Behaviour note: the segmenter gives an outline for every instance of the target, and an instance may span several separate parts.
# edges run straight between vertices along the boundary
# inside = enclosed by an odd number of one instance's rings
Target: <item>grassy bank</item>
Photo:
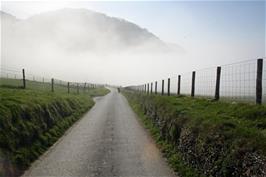
[[[266,107],[246,104],[215,102],[204,99],[195,99],[187,97],[160,96],[150,95],[149,96],[128,91],[125,91],[124,94],[135,111],[139,116],[154,137],[159,146],[167,158],[170,165],[182,176],[229,176],[266,176]]]
[[[69,94],[61,92],[57,92],[53,93],[49,91],[43,91],[31,89],[0,88],[0,96],[1,100],[0,105],[0,166],[0,176],[17,176],[30,165],[30,163],[36,159],[61,137],[66,130],[87,111],[94,105],[92,98],[92,96],[99,96],[107,94],[109,92],[107,89],[103,88],[92,89],[85,93],[81,92],[80,94]]]

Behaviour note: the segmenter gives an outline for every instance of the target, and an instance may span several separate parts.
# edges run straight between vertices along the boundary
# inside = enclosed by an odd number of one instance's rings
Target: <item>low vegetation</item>
[[[87,111],[94,105],[92,98],[94,96],[99,96],[107,94],[110,91],[104,88],[91,89],[86,92],[68,94],[65,92],[54,92],[29,89],[10,88],[6,87],[0,87],[0,96],[1,100],[0,105],[0,176],[18,176],[24,170],[36,159],[43,153],[63,135],[65,131]]]
[[[132,107],[139,116],[144,124],[150,131],[170,164],[180,176],[186,177],[199,176],[217,176],[221,177],[242,176],[249,177],[251,176],[262,177],[266,176],[266,105],[260,105],[262,106],[239,103],[231,103],[219,102],[205,99],[185,97],[147,95],[130,91],[122,91],[129,101]]]

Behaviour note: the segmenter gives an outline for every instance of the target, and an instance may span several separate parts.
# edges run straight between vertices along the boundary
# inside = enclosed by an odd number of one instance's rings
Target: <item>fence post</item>
[[[219,65],[217,68],[216,78],[216,82],[215,95],[215,100],[219,100],[220,96],[220,82],[221,72],[221,68]]]
[[[181,75],[178,75],[178,79],[177,90],[177,95],[180,95],[180,91],[181,83]]]
[[[263,59],[257,59],[257,70],[256,85],[256,104],[261,104],[262,102],[262,83],[263,67]]]
[[[77,82],[77,92],[79,95],[79,84]]]
[[[195,95],[195,79],[196,73],[194,70],[192,73],[192,84],[191,93],[191,97],[194,97]]]
[[[153,83],[151,83],[151,95],[153,91]]]
[[[84,88],[84,93],[86,90],[86,83],[85,81]]]
[[[167,95],[170,96],[170,78],[168,78],[168,84]]]
[[[144,93],[146,93],[146,84],[144,84]]]
[[[69,82],[67,83],[68,93],[70,93],[70,83]]]
[[[54,92],[54,78],[52,78],[51,81],[51,91]]]
[[[25,73],[25,69],[22,69],[23,79],[23,89],[26,89],[26,84]]]
[[[147,85],[147,93],[148,95],[150,90],[149,89],[149,82]]]
[[[155,83],[155,94],[157,94],[157,80]]]
[[[161,95],[164,95],[164,80],[162,80],[162,90]]]

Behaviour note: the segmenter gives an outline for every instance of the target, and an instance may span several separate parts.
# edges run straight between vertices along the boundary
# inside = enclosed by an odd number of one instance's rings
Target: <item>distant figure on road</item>
[[[117,88],[119,93],[120,93],[120,88]]]

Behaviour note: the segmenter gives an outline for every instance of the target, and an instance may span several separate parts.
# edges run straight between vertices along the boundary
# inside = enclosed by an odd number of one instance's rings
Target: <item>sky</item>
[[[190,67],[186,67],[181,71],[190,71],[193,69],[197,69],[232,63],[244,60],[253,59],[266,56],[265,51],[265,43],[266,39],[265,34],[265,26],[266,22],[265,11],[265,1],[165,1],[89,1],[72,1],[68,2],[60,1],[32,2],[16,1],[1,1],[1,9],[19,18],[24,19],[36,14],[44,12],[68,7],[75,8],[85,8],[107,14],[105,15],[121,18],[127,20],[147,29],[165,42],[177,44],[183,48],[187,52],[187,56],[181,56],[173,65],[178,65],[185,62],[186,58],[192,58]],[[165,72],[166,75],[173,74],[173,70],[170,69]]]
[[[265,1],[208,1],[191,1],[186,2],[180,1],[152,1],[154,2],[146,1],[131,1],[125,2],[113,1],[88,2],[84,1],[68,2],[61,1],[49,2],[42,2],[38,1],[32,2],[12,2],[2,1],[2,10],[10,13],[19,18],[26,18],[35,14],[47,11],[59,9],[67,7],[76,8],[85,8],[104,13],[110,16],[122,18],[137,24],[142,27],[146,28],[160,38],[165,41],[182,45],[192,45],[201,42],[202,38],[211,42],[213,40],[221,40],[221,38],[231,39],[242,41],[244,37],[246,41],[251,41],[260,45],[261,41],[265,40]],[[253,47],[258,50],[262,48],[259,46]],[[263,54],[260,50],[259,54]]]

